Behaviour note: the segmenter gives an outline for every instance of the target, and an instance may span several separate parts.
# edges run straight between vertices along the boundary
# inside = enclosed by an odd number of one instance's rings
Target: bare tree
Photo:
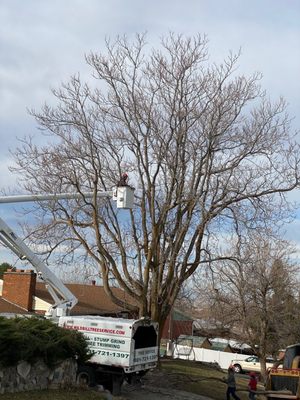
[[[233,336],[250,344],[262,361],[262,374],[266,373],[265,359],[268,355],[277,353],[280,347],[285,347],[291,343],[291,338],[295,339],[300,336],[295,334],[299,328],[299,323],[296,317],[298,314],[296,305],[298,301],[298,266],[290,261],[290,257],[293,253],[292,248],[287,242],[272,239],[268,236],[256,233],[250,235],[247,239],[231,241],[230,257],[219,263],[218,268],[215,268],[213,286],[215,290],[211,292],[210,301],[210,313],[216,317],[224,326],[230,327]]]
[[[47,237],[51,248],[64,244],[68,249],[63,255],[79,254],[81,248],[99,267],[106,291],[116,303],[122,305],[122,300],[115,298],[109,286],[109,278],[113,276],[120,287],[133,298],[141,315],[148,315],[162,323],[168,314],[184,282],[194,273],[201,263],[214,258],[214,249],[207,239],[221,230],[230,231],[234,214],[240,213],[239,223],[254,226],[262,224],[271,204],[279,210],[285,200],[285,193],[297,187],[299,176],[299,146],[293,141],[283,99],[272,105],[259,86],[260,75],[256,73],[248,78],[236,72],[239,55],[230,54],[221,65],[208,64],[207,38],[200,36],[188,38],[171,34],[162,39],[160,49],[147,50],[145,35],[137,35],[133,42],[119,36],[114,42],[108,41],[106,54],[91,53],[85,58],[92,69],[95,85],[83,83],[78,75],[53,93],[58,102],[56,106],[45,105],[40,112],[32,111],[42,131],[49,136],[49,143],[42,146],[35,145],[31,139],[24,139],[15,153],[17,171],[23,175],[23,188],[33,193],[77,191],[81,193],[87,190],[95,192],[94,198],[88,201],[82,193],[82,201],[62,201],[41,205],[40,226],[35,230],[37,240],[43,241]],[[129,175],[131,184],[136,187],[136,208],[130,212],[130,221],[120,215],[111,204],[100,202],[96,195],[98,191],[112,189],[125,169]]]

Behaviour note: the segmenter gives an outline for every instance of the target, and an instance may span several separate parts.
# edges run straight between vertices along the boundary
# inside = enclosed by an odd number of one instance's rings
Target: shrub
[[[91,355],[86,341],[82,334],[76,331],[72,331],[66,330],[56,325],[51,321],[34,317],[7,319],[0,316],[0,366],[10,366],[15,365],[21,360],[26,361],[32,364],[38,360],[42,360],[50,367],[68,358],[75,358],[83,362],[89,359]]]

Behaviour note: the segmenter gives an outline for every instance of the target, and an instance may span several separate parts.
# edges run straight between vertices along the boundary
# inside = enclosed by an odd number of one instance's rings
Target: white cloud
[[[300,4],[298,0],[255,0],[248,2],[237,0],[189,0],[185,2],[181,0],[150,1],[136,0],[53,0],[49,1],[31,0],[12,0],[0,3],[0,136],[2,143],[0,147],[0,189],[14,184],[16,178],[9,173],[7,167],[11,162],[8,149],[16,147],[16,137],[22,137],[26,134],[36,133],[36,123],[27,113],[26,108],[40,108],[44,101],[51,99],[50,88],[58,86],[72,74],[80,71],[83,76],[87,76],[90,72],[83,55],[91,50],[99,51],[103,48],[105,36],[113,36],[126,33],[130,36],[137,32],[148,31],[148,41],[151,47],[158,43],[160,36],[170,31],[186,34],[206,33],[210,41],[209,46],[212,60],[221,61],[230,50],[236,51],[242,46],[242,56],[240,60],[240,73],[250,73],[259,69],[264,75],[262,83],[274,100],[282,94],[290,104],[290,114],[297,116],[292,126],[300,128],[300,99],[299,95],[300,87],[299,73],[300,67]]]
[[[213,58],[223,58],[229,49],[236,50],[241,46],[243,50],[243,56],[241,60],[242,73],[259,69],[265,74],[264,82],[271,91],[285,95],[292,102],[298,102],[299,79],[297,79],[300,63],[299,26],[297,16],[300,17],[300,5],[290,0],[288,8],[284,2],[269,0],[262,3],[258,0],[248,3],[231,0],[225,2],[221,0],[213,0],[209,2],[202,0],[185,2],[172,0],[147,2],[132,0],[125,2],[118,0],[105,1],[89,0],[71,0],[44,2],[33,0],[24,2],[15,0],[2,4],[0,16],[1,27],[0,52],[0,75],[1,81],[0,98],[2,106],[0,112],[1,118],[12,118],[26,114],[26,107],[37,106],[43,103],[49,96],[49,88],[58,85],[70,75],[79,71],[86,74],[88,70],[83,56],[92,49],[99,50],[104,46],[104,36],[126,33],[130,35],[136,32],[148,31],[151,44],[157,41],[160,35],[171,30],[188,34],[207,33],[210,40],[210,48]]]
[[[1,159],[0,157],[0,197],[1,195],[1,190],[4,188],[9,189],[10,187],[14,187],[16,184],[17,176],[12,174],[9,170],[9,166],[13,166],[13,162],[11,156],[8,154],[3,154]]]

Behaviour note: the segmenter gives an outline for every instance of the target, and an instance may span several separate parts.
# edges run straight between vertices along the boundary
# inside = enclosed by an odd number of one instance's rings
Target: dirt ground
[[[169,388],[161,388],[153,386],[145,385],[137,389],[132,390],[124,389],[123,394],[119,399],[126,400],[170,400],[168,399],[177,400],[211,400],[210,398],[194,394],[187,392]]]
[[[115,400],[170,400],[168,399],[177,400],[211,400],[210,398],[194,394],[189,392],[182,391],[177,387],[180,387],[180,382],[178,382],[178,375],[175,383],[172,379],[166,382],[166,375],[159,371],[155,370],[145,376],[140,384],[134,385],[123,385],[122,390],[122,396],[112,398]]]

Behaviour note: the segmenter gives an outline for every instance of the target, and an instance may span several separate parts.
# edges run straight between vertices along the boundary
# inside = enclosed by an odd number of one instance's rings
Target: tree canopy
[[[223,260],[215,264],[211,270],[212,274],[206,283],[207,290],[199,289],[198,294],[206,308],[206,318],[212,320],[214,329],[218,327],[222,331],[242,342],[250,344],[254,352],[264,360],[271,354],[277,357],[278,350],[299,341],[299,269],[298,263],[292,262],[293,249],[289,243],[274,238],[261,232],[254,232],[246,238],[234,239],[227,248],[228,258],[223,252]],[[265,364],[263,363],[262,370],[265,374]]]
[[[220,64],[209,62],[207,37],[199,35],[192,37],[170,34],[162,38],[159,48],[148,49],[145,35],[138,35],[131,42],[125,37],[119,37],[114,41],[107,40],[105,52],[88,54],[85,59],[92,69],[92,78],[87,84],[77,74],[53,93],[55,102],[32,112],[42,130],[48,138],[48,144],[38,145],[31,138],[23,139],[15,153],[16,171],[22,175],[23,188],[32,193],[77,192],[82,194],[81,199],[41,203],[37,224],[31,238],[38,243],[47,243],[52,251],[62,244],[64,260],[81,254],[99,268],[106,292],[120,305],[124,305],[123,300],[114,296],[109,286],[110,277],[135,300],[140,315],[149,315],[161,323],[168,314],[182,285],[202,264],[217,257],[213,243],[220,233],[243,227],[255,228],[264,224],[271,211],[279,211],[285,202],[285,194],[299,185],[299,145],[294,141],[283,98],[272,104],[260,86],[261,75],[257,73],[247,77],[237,72],[237,66],[240,55],[232,53]],[[111,203],[97,198],[97,193],[114,187],[125,170],[129,175],[129,183],[135,187],[135,208],[126,216]],[[93,191],[95,195],[92,199],[85,198],[84,191]]]
[[[8,271],[6,270],[13,267],[9,264],[10,263],[4,262],[0,264],[0,279],[4,278],[3,277],[4,272]]]

